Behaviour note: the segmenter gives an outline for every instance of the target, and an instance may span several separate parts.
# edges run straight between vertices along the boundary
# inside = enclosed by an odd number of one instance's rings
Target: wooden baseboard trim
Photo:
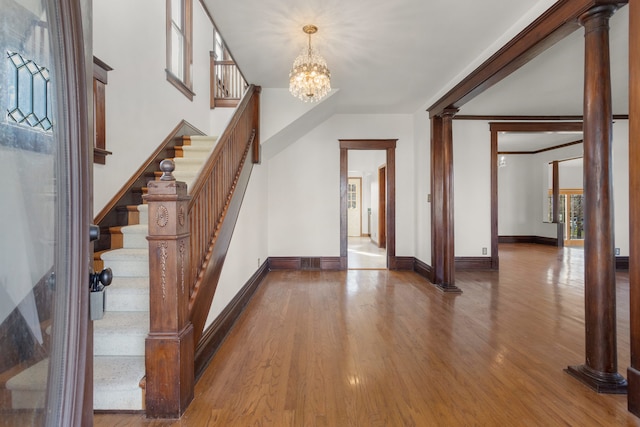
[[[200,377],[238,318],[253,295],[266,276],[269,270],[269,262],[265,261],[225,308],[215,320],[204,332],[196,348],[194,366],[196,381]]]
[[[456,270],[488,270],[492,269],[491,257],[456,257],[454,263]]]
[[[414,266],[413,270],[418,274],[433,284],[433,270],[431,266],[420,260],[414,257]]]
[[[513,236],[498,236],[498,243],[519,243],[540,244],[554,246],[558,246],[558,238],[552,238],[539,236],[527,235],[515,235]]]
[[[346,257],[269,257],[268,262],[268,266],[269,270],[342,270],[346,269]]]
[[[408,270],[413,271],[414,269],[415,258],[406,256],[403,257],[397,256],[389,258],[389,270]]]
[[[616,269],[619,270],[629,270],[629,257],[627,256],[617,256],[615,257],[616,265]]]

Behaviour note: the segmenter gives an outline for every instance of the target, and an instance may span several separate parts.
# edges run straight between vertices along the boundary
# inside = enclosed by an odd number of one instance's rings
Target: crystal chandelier
[[[313,102],[318,101],[324,97],[331,89],[330,84],[330,72],[324,59],[311,46],[311,35],[317,32],[318,28],[314,25],[305,25],[302,30],[308,35],[308,47],[305,47],[300,54],[295,60],[289,75],[290,79],[290,85],[289,89],[292,95],[306,102]]]

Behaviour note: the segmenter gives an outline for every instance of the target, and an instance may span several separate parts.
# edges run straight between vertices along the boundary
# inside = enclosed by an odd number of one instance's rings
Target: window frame
[[[193,20],[192,16],[193,12],[192,0],[180,0],[181,13],[182,19],[181,25],[183,42],[182,79],[178,76],[172,68],[174,48],[172,44],[172,32],[173,28],[172,9],[172,0],[166,0],[166,67],[165,71],[167,80],[189,99],[192,101],[195,94],[193,91],[192,72],[193,57],[192,46]]]

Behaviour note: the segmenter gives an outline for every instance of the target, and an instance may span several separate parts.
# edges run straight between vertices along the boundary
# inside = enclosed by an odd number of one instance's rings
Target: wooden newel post
[[[150,331],[146,341],[146,415],[151,418],[179,418],[193,398],[194,390],[194,341],[193,328],[188,315],[189,285],[189,219],[187,214],[189,199],[185,183],[176,181],[172,174],[175,165],[169,160],[165,160],[159,165],[164,174],[159,181],[149,181],[148,186],[148,194],[144,197],[149,206],[149,233],[150,303]]]

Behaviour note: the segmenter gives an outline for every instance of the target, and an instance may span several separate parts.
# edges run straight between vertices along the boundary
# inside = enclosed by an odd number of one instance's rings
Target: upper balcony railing
[[[220,107],[236,107],[248,87],[248,84],[234,60],[216,60],[214,52],[211,52],[210,58],[211,78],[210,86],[211,94],[211,108]]]

